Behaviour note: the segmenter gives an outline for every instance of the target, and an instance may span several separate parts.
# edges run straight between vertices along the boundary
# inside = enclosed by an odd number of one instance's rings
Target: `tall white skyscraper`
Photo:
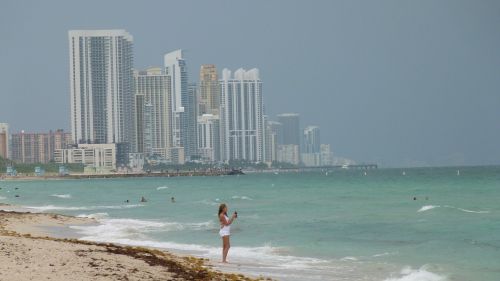
[[[222,70],[222,79],[220,80],[221,92],[220,122],[221,130],[221,158],[223,161],[236,160],[246,160],[254,162],[264,162],[264,139],[263,114],[262,83],[259,76],[259,70],[255,68],[248,71],[240,68],[232,76],[230,70],[226,69]]]
[[[170,108],[171,104],[170,85],[170,76],[164,74],[161,68],[150,68],[144,71],[135,71],[134,75],[136,94],[136,119],[136,147],[137,152],[143,153],[148,156],[153,155],[159,155],[166,159],[169,157],[170,139]]]
[[[134,137],[133,104],[134,100],[133,81],[133,37],[124,30],[70,30],[69,35],[70,86],[71,100],[71,130],[74,143],[120,143],[121,151],[126,153],[133,142]]]
[[[186,63],[183,57],[183,52],[181,49],[168,53],[164,57],[165,73],[171,77],[171,95],[172,93],[171,106],[172,113],[171,120],[171,127],[172,137],[171,144],[173,148],[179,148],[183,147],[185,155],[187,159],[197,153],[196,138],[196,91],[189,91],[187,68]],[[183,150],[176,149],[177,152]]]
[[[321,166],[320,141],[320,130],[318,126],[307,126],[303,131],[302,151],[301,156],[302,163],[306,166]]]
[[[320,130],[318,126],[307,126],[303,131],[303,148],[302,152],[305,153],[319,153],[320,151]]]
[[[274,161],[278,161],[277,154],[278,156],[278,146],[281,142],[279,139],[280,136],[282,136],[281,129],[282,131],[282,124],[276,121],[268,120],[265,124],[265,162],[270,163]]]
[[[198,148],[200,159],[206,162],[214,162],[219,160],[220,154],[220,135],[219,116],[210,114],[204,114],[198,117]]]

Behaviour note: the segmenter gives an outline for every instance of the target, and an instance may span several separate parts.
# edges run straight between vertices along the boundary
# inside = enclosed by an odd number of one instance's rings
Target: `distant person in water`
[[[129,202],[128,198],[125,202],[125,203],[129,203]]]
[[[227,209],[228,211],[226,204],[221,204],[219,207],[218,215],[220,223],[220,228],[219,235],[221,236],[223,245],[222,254],[222,261],[223,263],[227,263],[227,257],[230,246],[230,226],[232,223],[237,217],[237,212],[234,212],[234,213],[230,219],[227,215]]]
[[[146,198],[143,196],[142,195],[140,202],[147,202]]]
[[[171,197],[171,202],[174,203],[175,203],[175,198],[173,197]]]
[[[417,199],[417,197],[413,197],[413,200],[416,201]]]

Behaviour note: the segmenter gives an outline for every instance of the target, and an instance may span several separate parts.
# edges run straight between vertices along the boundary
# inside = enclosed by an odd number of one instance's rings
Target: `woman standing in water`
[[[222,255],[222,262],[227,264],[227,259],[226,261],[227,256],[230,246],[230,226],[234,220],[235,219],[237,218],[237,212],[234,213],[230,219],[227,215],[227,208],[226,204],[221,204],[219,207],[218,215],[221,227],[219,233],[222,239],[223,244]]]

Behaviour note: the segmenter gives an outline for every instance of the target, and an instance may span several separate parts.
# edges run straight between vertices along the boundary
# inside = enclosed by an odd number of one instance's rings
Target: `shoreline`
[[[148,173],[120,173],[98,174],[69,174],[64,176],[55,174],[53,175],[45,175],[41,176],[31,175],[20,175],[14,176],[0,175],[0,181],[27,181],[50,180],[69,180],[92,179],[104,179],[127,178],[160,178],[181,177],[204,176],[226,176],[235,175],[234,171],[228,170],[221,171],[186,171],[172,172],[160,173],[156,172]]]
[[[97,220],[90,218],[83,218],[50,213],[35,213],[23,211],[20,207],[0,203],[0,280],[40,280],[49,278],[56,281],[70,278],[74,280],[202,280],[210,281],[229,280],[253,281],[258,280],[272,280],[269,278],[244,276],[243,274],[218,271],[208,259],[198,258],[186,255],[174,254],[168,251],[145,247],[138,247],[108,243],[92,242],[68,237],[53,235],[52,230],[76,225],[97,224]]]

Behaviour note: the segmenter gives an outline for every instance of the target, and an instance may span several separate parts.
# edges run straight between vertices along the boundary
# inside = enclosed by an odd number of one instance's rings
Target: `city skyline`
[[[144,16],[132,17],[132,10],[145,14],[145,10],[137,5],[120,15],[104,17],[112,10],[113,3],[103,4],[90,20],[85,6],[70,19],[63,16],[71,5],[42,5],[37,3],[14,5],[8,1],[1,13],[5,23],[1,33],[7,38],[2,57],[5,67],[0,78],[5,90],[0,95],[7,102],[0,103],[1,122],[10,123],[10,131],[47,131],[52,128],[69,128],[67,65],[66,32],[71,29],[123,28],[134,35],[135,69],[145,69],[152,65],[162,65],[157,59],[170,50],[181,48],[186,50],[190,66],[189,75],[196,82],[201,64],[215,64],[218,68],[259,67],[265,82],[266,114],[273,117],[282,112],[297,112],[301,114],[301,123],[319,125],[324,143],[331,143],[337,155],[352,158],[360,162],[374,162],[387,166],[412,166],[494,164],[500,159],[500,135],[498,127],[500,99],[498,93],[500,86],[492,74],[500,70],[498,58],[492,52],[500,47],[497,31],[499,5],[488,2],[473,4],[459,1],[452,12],[441,14],[447,5],[428,2],[421,5],[408,3],[389,6],[386,2],[366,3],[364,10],[352,3],[341,5],[337,2],[319,2],[313,5],[295,2],[286,8],[276,3],[259,2],[254,6],[242,3],[225,3],[227,10],[246,8],[250,11],[241,16],[245,19],[232,27],[221,23],[238,21],[229,13],[222,14],[206,3],[179,3],[157,4],[192,10],[194,21],[158,37],[160,29],[151,24],[142,24]],[[192,7],[213,11],[208,27],[242,29],[235,42],[226,42],[217,34],[208,34],[196,29],[205,16]],[[34,76],[20,76],[27,64],[45,70]],[[23,36],[12,33],[8,27],[16,24],[26,28]],[[252,24],[252,11],[263,10],[261,22]],[[272,14],[282,10],[281,22],[273,21]],[[258,34],[262,40],[252,41],[243,34]],[[395,38],[404,39],[397,49],[392,48]],[[195,43],[214,37],[209,46]],[[45,31],[43,40],[35,33],[41,28]],[[49,21],[39,20],[42,15],[53,15]],[[155,18],[157,11],[149,10],[148,18]],[[28,55],[25,63],[13,58]],[[481,21],[473,21],[474,16],[481,14]],[[52,101],[42,108],[44,98]],[[409,17],[386,17],[393,14]],[[34,46],[45,54],[41,57]],[[26,115],[21,108],[31,112]]]

